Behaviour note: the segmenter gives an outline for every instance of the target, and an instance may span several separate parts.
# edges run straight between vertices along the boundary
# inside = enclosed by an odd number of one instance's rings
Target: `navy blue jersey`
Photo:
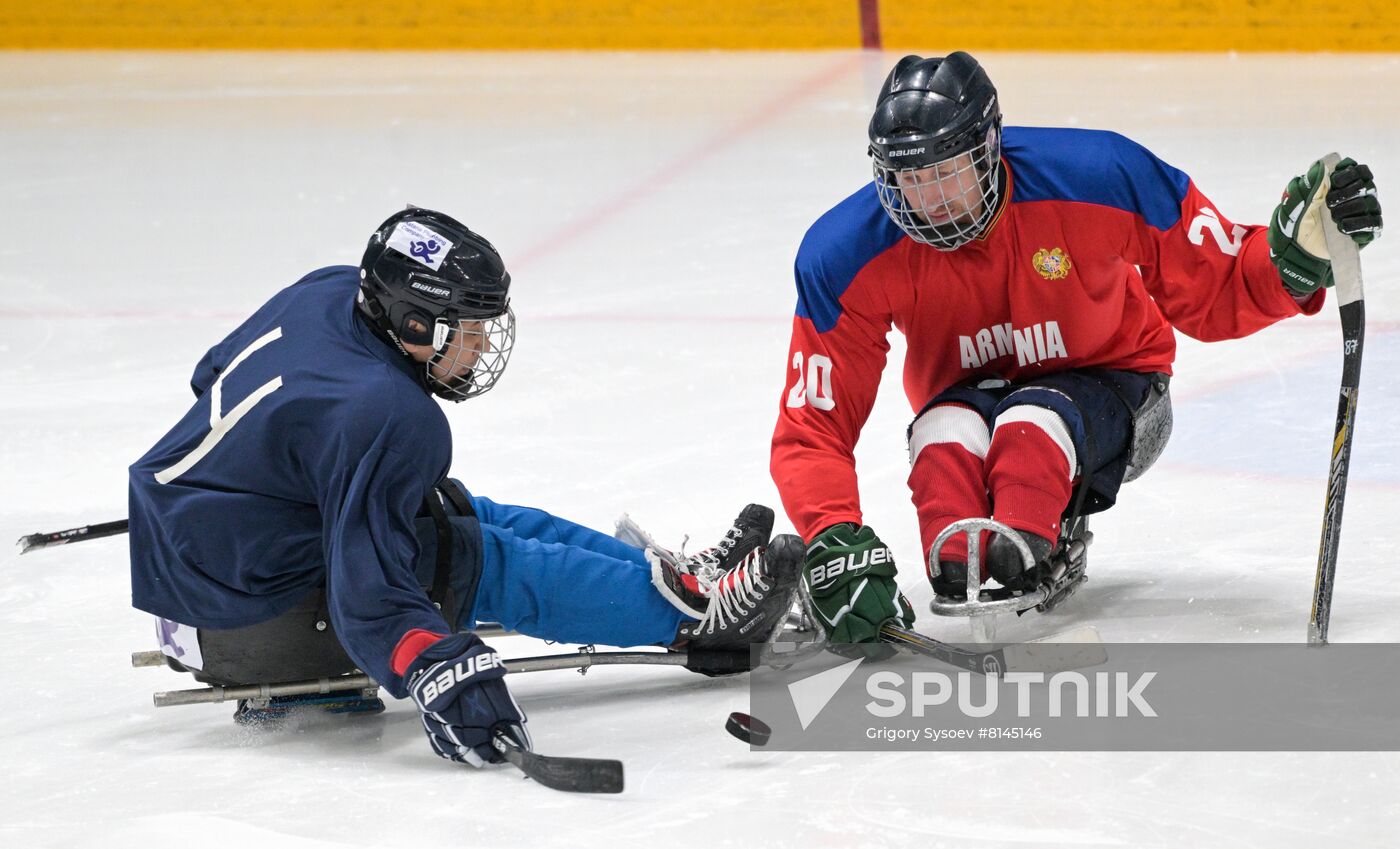
[[[355,310],[359,273],[353,266],[320,269],[279,293],[198,362],[191,383],[197,400],[178,424],[130,468],[130,541],[133,606],[194,627],[223,629],[247,626],[279,615],[324,582],[334,628],[357,665],[400,697],[404,686],[390,668],[389,655],[402,636],[414,628],[446,633],[448,626],[420,586],[414,568],[420,550],[413,521],[429,490],[446,476],[451,457],[451,432],[439,405],[424,387],[421,366],[373,334]]]

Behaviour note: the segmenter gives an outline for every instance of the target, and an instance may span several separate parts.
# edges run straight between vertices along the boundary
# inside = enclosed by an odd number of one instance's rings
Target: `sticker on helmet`
[[[440,269],[443,261],[455,244],[432,230],[416,222],[406,221],[398,224],[387,241],[387,246],[435,271]]]

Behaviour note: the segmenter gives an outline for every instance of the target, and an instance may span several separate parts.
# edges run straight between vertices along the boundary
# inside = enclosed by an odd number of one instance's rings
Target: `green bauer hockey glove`
[[[1348,158],[1340,160],[1330,179],[1324,178],[1324,167],[1320,160],[1313,163],[1305,174],[1291,179],[1270,221],[1267,236],[1271,257],[1285,285],[1294,293],[1304,295],[1333,284],[1331,264],[1323,232],[1323,214],[1331,215],[1342,233],[1349,235],[1360,247],[1364,247],[1380,234],[1382,227],[1381,210],[1372,173],[1368,167]]]
[[[889,620],[908,628],[914,623],[913,610],[894,580],[896,569],[892,553],[869,527],[856,528],[847,522],[824,530],[808,544],[802,580],[832,643],[858,643],[879,641],[879,628]]]

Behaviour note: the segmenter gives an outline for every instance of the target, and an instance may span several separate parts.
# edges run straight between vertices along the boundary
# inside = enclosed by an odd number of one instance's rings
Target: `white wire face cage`
[[[929,165],[893,169],[873,156],[873,168],[878,197],[887,214],[910,238],[943,251],[955,250],[976,238],[985,230],[996,210],[1000,189],[998,170],[1000,148],[997,128],[992,126],[980,144],[970,150]]]
[[[440,318],[435,322],[433,340],[434,356],[424,365],[427,384],[438,397],[457,402],[481,395],[492,388],[505,370],[515,339],[515,316],[509,306],[502,315],[487,319],[465,319],[450,321]]]

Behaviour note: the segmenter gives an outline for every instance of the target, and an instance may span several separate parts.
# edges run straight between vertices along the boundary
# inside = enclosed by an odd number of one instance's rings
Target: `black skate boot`
[[[697,652],[745,652],[751,643],[764,643],[774,631],[785,622],[792,606],[806,549],[800,538],[793,535],[779,535],[765,548],[756,548],[741,562],[712,582],[700,576],[672,570],[686,590],[698,621],[683,623],[677,633],[677,643],[686,642],[691,650]]]
[[[618,523],[617,538],[643,549],[653,569],[653,583],[663,595],[685,613],[698,619],[703,616],[709,604],[707,591],[702,587],[717,583],[723,575],[768,545],[774,520],[774,511],[762,505],[750,504],[744,508],[716,545],[690,556],[680,556],[660,546],[625,515]]]
[[[1011,540],[1000,534],[994,535],[987,548],[987,559],[991,576],[1008,589],[1019,590],[1032,590],[1048,576],[1048,559],[1054,547],[1053,542],[1031,532],[1018,530],[1017,533],[1031,551],[1034,565],[1028,570],[1021,552]]]
[[[752,552],[769,544],[775,517],[772,509],[759,504],[749,504],[740,513],[723,537],[715,546],[692,555],[678,558],[676,567],[706,580],[713,582],[747,558]]]
[[[965,598],[967,591],[967,565],[964,561],[940,560],[938,564],[938,574],[931,578],[932,586],[937,596],[953,599]]]

